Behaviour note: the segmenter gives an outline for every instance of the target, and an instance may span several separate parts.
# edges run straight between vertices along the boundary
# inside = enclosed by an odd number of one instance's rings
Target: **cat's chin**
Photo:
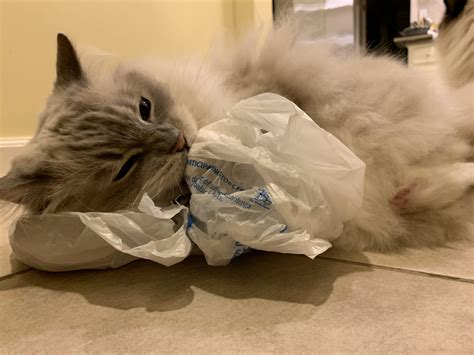
[[[177,202],[181,204],[181,199],[186,197],[190,192],[183,178],[180,183],[176,185],[170,187],[163,191],[158,195],[152,198],[155,205],[162,207],[166,207]]]
[[[156,175],[153,182],[145,192],[151,197],[157,206],[168,206],[174,203],[177,198],[190,192],[189,191],[185,182],[184,177],[188,152],[189,147],[186,146],[186,149],[178,153],[173,154],[170,158],[169,163],[167,163],[165,168]]]

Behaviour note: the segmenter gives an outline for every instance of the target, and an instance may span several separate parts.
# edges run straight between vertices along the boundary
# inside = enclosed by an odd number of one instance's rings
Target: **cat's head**
[[[145,192],[161,203],[171,202],[180,192],[188,147],[186,139],[191,140],[197,129],[190,112],[178,104],[166,84],[140,71],[118,67],[108,78],[97,81],[85,71],[73,46],[66,36],[59,34],[57,38],[58,48],[54,89],[41,115],[37,133],[20,156],[16,158],[8,174],[0,179],[0,199],[25,206],[32,213],[40,213],[64,211],[108,211],[126,208]]]

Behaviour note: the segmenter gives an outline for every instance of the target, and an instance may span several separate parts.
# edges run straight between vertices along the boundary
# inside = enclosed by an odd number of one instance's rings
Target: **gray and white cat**
[[[364,57],[351,52],[334,51],[323,45],[308,46],[296,43],[292,30],[275,30],[260,49],[250,41],[216,55],[216,59],[195,66],[155,61],[121,64],[108,75],[91,75],[66,36],[58,34],[57,77],[54,89],[40,118],[39,128],[24,153],[16,159],[10,172],[0,180],[0,198],[26,207],[30,213],[46,213],[64,211],[116,210],[126,208],[145,190],[159,203],[168,203],[181,193],[187,146],[192,144],[199,127],[223,117],[226,109],[241,99],[264,92],[278,93],[295,102],[321,126],[339,138],[367,164],[364,204],[358,216],[346,224],[338,243],[345,247],[385,250],[407,245],[439,244],[448,240],[471,237],[473,164],[466,162],[471,148],[468,139],[459,132],[466,119],[447,91],[426,77],[386,58]]]

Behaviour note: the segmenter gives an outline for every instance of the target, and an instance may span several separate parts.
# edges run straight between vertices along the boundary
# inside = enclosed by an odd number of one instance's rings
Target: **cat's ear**
[[[51,190],[54,185],[53,177],[49,174],[45,167],[32,162],[27,158],[20,158],[18,162],[17,158],[15,164],[6,176],[0,178],[0,200],[7,202],[25,206],[31,212],[36,213],[40,213],[45,210],[49,203],[49,197],[51,194]]]
[[[448,18],[453,19],[457,17],[463,10],[467,2],[467,0],[444,0],[444,2],[446,7],[446,11],[445,13]]]
[[[77,54],[70,40],[63,34],[59,33],[57,36],[57,49],[56,72],[55,88],[60,89],[68,86],[74,83],[81,84],[85,84],[85,76],[83,71]]]

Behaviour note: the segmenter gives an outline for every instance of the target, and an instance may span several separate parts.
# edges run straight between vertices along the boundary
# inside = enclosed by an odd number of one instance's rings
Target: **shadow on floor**
[[[347,265],[332,261],[318,259],[312,260],[303,256],[289,255],[259,252],[254,252],[249,255],[241,256],[225,267],[213,267],[206,264],[204,258],[199,256],[191,257],[180,263],[171,267],[166,267],[147,261],[137,261],[118,269],[81,271],[54,273],[32,270],[21,275],[0,282],[0,292],[12,289],[32,286],[55,291],[76,293],[81,295],[91,304],[123,310],[143,308],[150,312],[157,311],[163,312],[184,308],[192,302],[194,297],[193,286],[209,293],[230,299],[248,299],[253,298],[319,306],[325,302],[331,294],[335,281],[350,273],[371,271],[370,267]]]

